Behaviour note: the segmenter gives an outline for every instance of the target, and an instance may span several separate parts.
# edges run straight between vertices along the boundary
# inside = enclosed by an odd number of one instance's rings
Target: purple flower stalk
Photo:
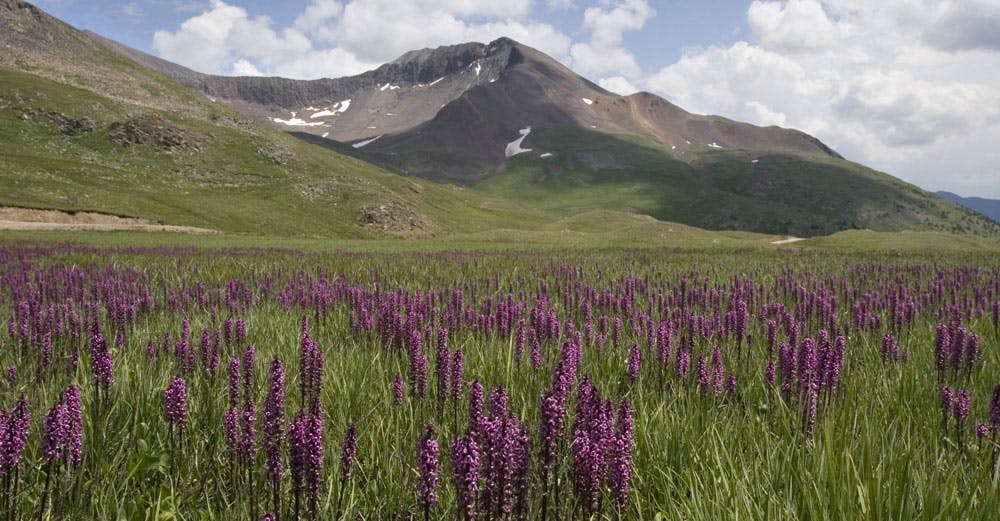
[[[413,360],[413,365],[411,369],[413,376],[413,380],[411,383],[412,393],[418,398],[422,399],[426,396],[427,380],[427,357],[423,353],[417,352]]]
[[[43,458],[48,462],[61,458],[65,454],[64,446],[67,441],[69,426],[68,412],[65,404],[59,403],[53,406],[44,417],[43,426],[41,450]]]
[[[442,408],[449,394],[449,381],[451,377],[451,354],[447,347],[447,330],[441,327],[438,332],[438,347],[436,353],[436,359],[437,397],[439,408]]]
[[[391,390],[392,392],[394,405],[401,406],[403,402],[404,393],[403,388],[403,384],[402,377],[397,373],[393,378],[391,385]]]
[[[357,425],[352,423],[348,428],[345,437],[342,448],[340,461],[341,465],[340,471],[342,480],[346,481],[350,476],[354,466],[357,450]]]
[[[452,400],[456,405],[461,399],[464,387],[464,352],[460,349],[456,349],[452,355],[450,384],[449,384]]]
[[[292,485],[292,491],[295,498],[295,506],[296,518],[300,508],[300,501],[304,493],[308,504],[309,510],[315,518],[323,466],[323,435],[324,421],[322,412],[317,408],[313,411],[306,411],[299,414],[289,426],[288,433],[289,457]]]
[[[563,429],[566,413],[564,402],[550,390],[542,394],[540,401],[541,421],[539,431],[540,444],[539,453],[543,474],[546,480],[555,462]]]
[[[427,519],[430,507],[437,503],[437,495],[439,467],[439,445],[434,438],[435,432],[431,425],[427,425],[418,443],[417,454],[419,478],[416,484],[417,498],[418,504],[424,511]]]
[[[471,431],[478,432],[481,426],[483,420],[484,400],[484,389],[478,380],[473,380],[470,385],[469,394],[469,428]]]
[[[711,385],[711,381],[706,359],[704,356],[698,356],[696,364],[696,369],[699,388],[702,394],[707,395]]]
[[[228,370],[229,382],[229,401],[230,407],[237,407],[239,400],[239,390],[241,371],[241,363],[239,358],[232,357],[229,362]]]
[[[226,413],[224,419],[224,429],[227,445],[232,453],[235,455],[239,453],[239,412],[237,408],[231,407]]]
[[[186,389],[186,381],[180,376],[174,376],[168,386],[163,392],[164,408],[164,413],[168,422],[182,431],[185,429],[187,420]]]
[[[968,417],[971,405],[971,395],[967,389],[961,389],[953,400],[953,413],[956,420],[960,423],[964,421]]]
[[[477,500],[479,489],[480,459],[479,448],[474,438],[468,434],[454,439],[451,444],[451,460],[453,472],[453,479],[457,492],[458,508],[466,520],[473,520],[477,514]]]
[[[677,378],[681,379],[685,378],[689,371],[690,363],[690,353],[686,350],[682,348],[678,352],[675,362],[675,374]]]
[[[641,351],[636,343],[632,343],[630,347],[630,352],[628,364],[627,374],[630,381],[635,382],[638,378],[642,359],[642,355]]]
[[[255,372],[254,368],[255,362],[255,349],[253,345],[248,345],[244,353],[242,361],[242,374],[244,398],[245,403],[248,404],[255,401],[253,385]]]
[[[253,402],[246,402],[239,414],[239,437],[238,446],[239,454],[244,458],[248,460],[252,459],[256,453],[256,409]]]
[[[27,399],[22,395],[9,412],[0,415],[3,425],[0,435],[0,475],[5,474],[19,467],[23,451],[27,443],[30,426],[30,413]]]
[[[262,440],[263,449],[265,454],[265,472],[272,487],[280,487],[280,481],[284,471],[283,464],[282,449],[285,433],[284,419],[285,413],[285,376],[284,367],[279,358],[274,357],[269,365],[269,381],[268,390],[263,409]]]
[[[91,338],[91,364],[95,382],[99,389],[107,390],[114,382],[112,369],[113,363],[111,355],[106,342],[100,331],[96,331]]]
[[[615,434],[611,441],[608,477],[612,497],[619,512],[623,510],[627,503],[629,486],[632,474],[632,457],[634,422],[630,405],[627,400],[623,400],[619,408]]]
[[[70,465],[75,468],[79,467],[82,461],[82,434],[83,426],[81,402],[79,389],[74,386],[70,386],[63,392],[63,401],[66,405],[67,415],[69,422],[67,434],[68,440],[68,460]]]

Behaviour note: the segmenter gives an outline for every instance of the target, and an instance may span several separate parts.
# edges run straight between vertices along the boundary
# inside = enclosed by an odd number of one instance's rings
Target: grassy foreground
[[[26,234],[6,234],[0,249],[0,316],[11,328],[0,339],[0,367],[12,367],[0,388],[1,424],[12,425],[21,395],[31,410],[27,443],[17,463],[4,459],[1,516],[64,519],[253,519],[271,511],[282,518],[462,518],[451,440],[469,434],[490,448],[489,424],[527,436],[527,464],[502,468],[481,449],[472,510],[478,519],[730,519],[993,519],[1000,506],[997,431],[977,438],[976,423],[990,424],[990,404],[998,376],[1000,276],[993,253],[844,254],[801,248],[682,251],[611,249],[456,251],[463,243],[440,243],[428,252],[399,252],[407,243],[384,243],[385,252],[361,251],[365,245],[274,240],[274,248],[252,249],[250,238],[201,237],[197,248],[175,235],[103,235],[106,244],[66,246],[58,233],[45,242],[24,241]],[[316,488],[297,487],[291,423],[318,411],[323,415]],[[79,467],[70,463],[71,440],[52,435],[46,419],[72,385],[81,391],[82,446]],[[284,367],[284,408],[275,453],[284,466],[273,485],[268,483],[268,396],[274,395],[273,359]],[[602,430],[591,422],[594,391],[614,424],[628,402],[635,426],[626,450],[580,451],[585,442],[608,448],[622,440],[618,426]],[[428,424],[440,451],[434,502],[416,493],[427,476],[416,449]],[[252,436],[252,450],[227,442],[227,410],[245,411],[252,402]],[[164,391],[175,376],[187,382],[183,430],[165,416]],[[461,350],[465,359],[458,393],[437,377],[442,326],[449,361]],[[542,436],[541,396],[561,396],[565,414],[549,439]],[[308,322],[308,337],[323,353],[318,394],[302,389],[311,379],[302,319]],[[945,386],[972,399],[965,417],[957,401],[941,409],[940,390]],[[341,459],[342,443],[351,424],[357,428],[357,453],[349,464]],[[98,328],[107,348],[113,383],[101,386],[103,352],[93,338]],[[485,389],[480,424],[469,415],[475,380]],[[939,323],[959,351],[939,364]],[[229,377],[232,358],[240,360],[234,403]],[[396,405],[391,382],[402,380],[403,400]],[[626,453],[629,473],[622,498],[621,464]],[[546,439],[554,440],[548,467],[543,452]],[[524,446],[513,442],[492,448],[513,451]]]

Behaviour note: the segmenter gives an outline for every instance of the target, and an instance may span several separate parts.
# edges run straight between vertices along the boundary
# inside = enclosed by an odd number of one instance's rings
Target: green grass
[[[461,432],[466,408],[437,417],[433,376],[429,378],[430,400],[407,397],[402,407],[393,407],[388,385],[393,376],[408,372],[405,353],[384,347],[372,333],[351,330],[349,301],[337,297],[321,308],[281,305],[277,297],[296,280],[327,280],[330,290],[342,282],[365,291],[427,292],[462,286],[467,304],[475,309],[510,294],[532,306],[543,281],[559,316],[583,327],[581,310],[568,299],[583,288],[623,296],[627,279],[635,282],[633,309],[660,317],[677,309],[656,310],[658,292],[674,290],[684,276],[718,293],[723,312],[734,283],[747,279],[767,294],[751,307],[751,317],[770,301],[793,309],[799,299],[781,282],[791,275],[808,290],[826,286],[838,294],[840,321],[850,322],[854,291],[880,293],[900,283],[911,290],[942,280],[945,296],[920,305],[915,323],[894,333],[911,355],[908,361],[883,365],[878,348],[891,320],[882,308],[883,328],[848,331],[846,362],[839,392],[821,406],[814,439],[803,437],[796,403],[765,384],[761,375],[766,353],[764,323],[751,318],[749,357],[739,361],[733,338],[697,341],[693,358],[721,345],[728,371],[739,375],[739,393],[718,398],[701,396],[694,381],[662,376],[643,334],[636,335],[626,323],[619,346],[585,347],[579,373],[589,375],[609,400],[628,399],[635,409],[636,440],[633,479],[626,519],[992,519],[1000,506],[997,454],[966,425],[965,450],[959,450],[953,431],[941,433],[933,355],[933,333],[938,307],[982,295],[997,300],[995,252],[913,252],[899,256],[802,248],[689,250],[596,248],[492,252],[498,243],[479,243],[480,252],[453,251],[463,243],[427,242],[450,253],[412,251],[415,242],[348,242],[335,252],[324,240],[116,233],[110,234],[42,234],[49,242],[25,242],[26,234],[0,235],[0,272],[12,282],[25,273],[40,285],[56,271],[74,266],[85,287],[106,275],[131,281],[133,269],[152,290],[157,304],[126,328],[125,346],[114,350],[115,383],[106,401],[99,405],[93,390],[86,338],[56,337],[56,370],[41,371],[35,348],[0,335],[0,366],[17,365],[18,384],[0,383],[0,406],[8,408],[22,392],[32,401],[32,436],[21,467],[18,508],[23,518],[37,517],[44,476],[38,442],[43,414],[67,384],[83,389],[85,418],[84,465],[78,470],[58,474],[52,519],[248,519],[268,508],[260,458],[255,463],[256,494],[231,479],[220,417],[227,407],[226,359],[241,354],[242,345],[223,345],[220,375],[212,379],[202,367],[187,375],[190,420],[182,447],[171,444],[162,414],[162,390],[181,367],[168,351],[152,362],[146,359],[146,342],[160,343],[166,331],[177,341],[183,316],[189,317],[194,346],[202,328],[215,329],[226,315],[244,318],[258,356],[254,391],[259,404],[266,389],[266,363],[275,355],[286,363],[288,410],[298,411],[298,348],[301,316],[310,316],[313,336],[327,354],[321,403],[325,414],[325,478],[320,493],[321,519],[337,518],[339,446],[349,423],[359,425],[359,466],[344,492],[343,519],[419,517],[414,497],[416,439],[425,421],[438,424],[443,465],[440,503],[431,511],[434,519],[456,518],[446,442]],[[538,424],[538,396],[549,384],[561,341],[543,342],[541,369],[514,360],[513,337],[453,328],[448,345],[466,352],[466,378],[509,389],[511,410],[534,432]],[[984,420],[991,389],[997,384],[998,331],[987,316],[976,315],[964,324],[981,336],[985,359],[969,377],[950,382],[973,392],[971,422]],[[244,311],[230,312],[214,295],[236,278],[247,283],[257,297]],[[569,455],[561,453],[558,519],[574,519]],[[643,349],[644,359],[638,383],[625,379],[627,346],[635,340]],[[194,298],[175,311],[166,306],[167,293],[179,294],[205,292],[207,307]],[[69,373],[62,369],[74,344],[81,349],[81,367]],[[0,295],[0,317],[6,321],[13,304],[10,285]],[[58,241],[69,236],[90,244],[67,248]],[[243,246],[285,247],[291,250],[232,249]],[[714,308],[692,304],[691,312],[711,313]],[[103,310],[100,321],[110,338],[112,329]],[[433,368],[433,341],[424,343]],[[594,318],[616,310],[597,306]],[[813,322],[803,334],[815,335],[819,326]],[[616,519],[607,508],[599,519]],[[848,292],[832,282],[845,279]],[[535,495],[531,519],[539,514]],[[363,251],[366,244],[386,251]]]

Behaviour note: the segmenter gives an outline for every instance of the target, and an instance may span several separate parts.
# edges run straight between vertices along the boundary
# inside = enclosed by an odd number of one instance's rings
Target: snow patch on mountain
[[[526,126],[528,127],[519,130],[521,137],[507,144],[505,150],[505,157],[509,158],[521,153],[529,152],[533,149],[525,149],[521,147],[522,141],[531,133],[531,126]]]
[[[352,144],[352,147],[357,149],[365,146],[377,140],[383,136],[381,135],[380,135],[373,138],[357,142],[357,143]]]
[[[352,99],[348,99],[336,103],[331,107],[314,113],[309,117],[312,118],[334,116],[341,114],[347,111],[351,104]]]
[[[308,122],[297,117],[293,117],[289,119],[285,119],[270,117],[269,120],[273,122],[290,126],[321,126],[325,124],[322,122]]]
[[[584,103],[588,105],[592,105],[594,100],[586,98],[581,98],[581,99]]]

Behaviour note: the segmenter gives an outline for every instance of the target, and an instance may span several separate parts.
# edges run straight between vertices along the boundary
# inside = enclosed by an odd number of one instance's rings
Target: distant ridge
[[[989,218],[995,222],[1000,223],[1000,200],[977,197],[965,197],[946,191],[937,191],[937,195],[947,200],[957,203]]]

